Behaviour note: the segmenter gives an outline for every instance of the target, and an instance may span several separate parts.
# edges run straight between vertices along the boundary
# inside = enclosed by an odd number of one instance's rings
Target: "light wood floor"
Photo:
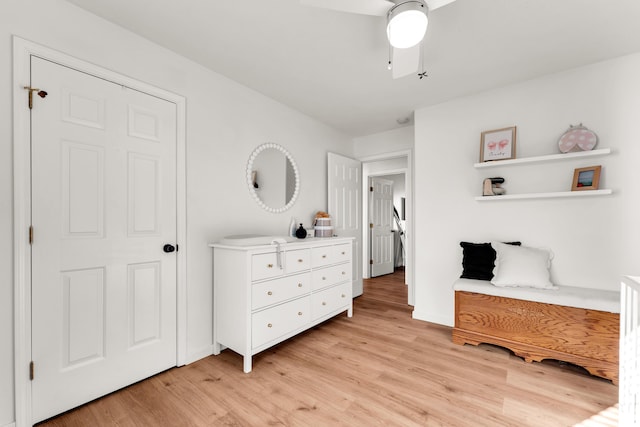
[[[355,300],[353,319],[341,315],[254,357],[253,371],[249,374],[242,373],[242,357],[228,350],[183,367],[172,369],[43,423],[47,426],[336,426],[572,426],[617,403],[617,388],[607,381],[589,376],[576,367],[556,363],[527,363],[501,348],[487,345],[461,346],[452,344],[450,328],[411,319],[402,271],[365,282],[365,294]]]

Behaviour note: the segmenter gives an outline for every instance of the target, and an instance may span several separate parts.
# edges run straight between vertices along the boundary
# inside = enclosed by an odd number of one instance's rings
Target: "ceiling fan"
[[[392,71],[393,78],[399,78],[417,72],[419,68],[422,41],[425,34],[428,22],[428,12],[451,3],[456,0],[300,0],[300,4],[344,12],[387,17],[387,35],[390,45],[389,67]],[[424,76],[424,70],[421,71],[420,78]]]

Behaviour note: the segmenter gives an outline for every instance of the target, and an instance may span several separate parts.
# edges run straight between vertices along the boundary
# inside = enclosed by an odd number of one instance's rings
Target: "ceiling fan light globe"
[[[390,44],[395,48],[407,48],[412,47],[421,42],[425,35],[428,23],[427,8],[422,2],[416,1],[408,1],[397,6],[391,9],[388,15],[387,34]]]

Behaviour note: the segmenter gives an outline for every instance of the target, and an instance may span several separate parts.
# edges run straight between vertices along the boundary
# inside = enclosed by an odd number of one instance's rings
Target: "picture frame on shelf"
[[[516,126],[509,127],[500,129],[485,131],[481,133],[480,158],[480,162],[486,162],[500,160],[516,159]]]
[[[599,182],[601,173],[601,166],[599,165],[597,166],[593,166],[581,168],[576,168],[574,171],[572,186],[571,191],[598,190],[599,186]]]

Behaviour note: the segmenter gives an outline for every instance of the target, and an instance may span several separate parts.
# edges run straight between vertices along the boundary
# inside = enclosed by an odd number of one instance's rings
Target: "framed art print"
[[[498,160],[515,159],[516,155],[516,126],[511,127],[487,131],[481,133],[480,162],[485,162]]]
[[[573,181],[571,191],[598,190],[601,171],[601,166],[592,166],[590,167],[578,168],[574,170]]]

